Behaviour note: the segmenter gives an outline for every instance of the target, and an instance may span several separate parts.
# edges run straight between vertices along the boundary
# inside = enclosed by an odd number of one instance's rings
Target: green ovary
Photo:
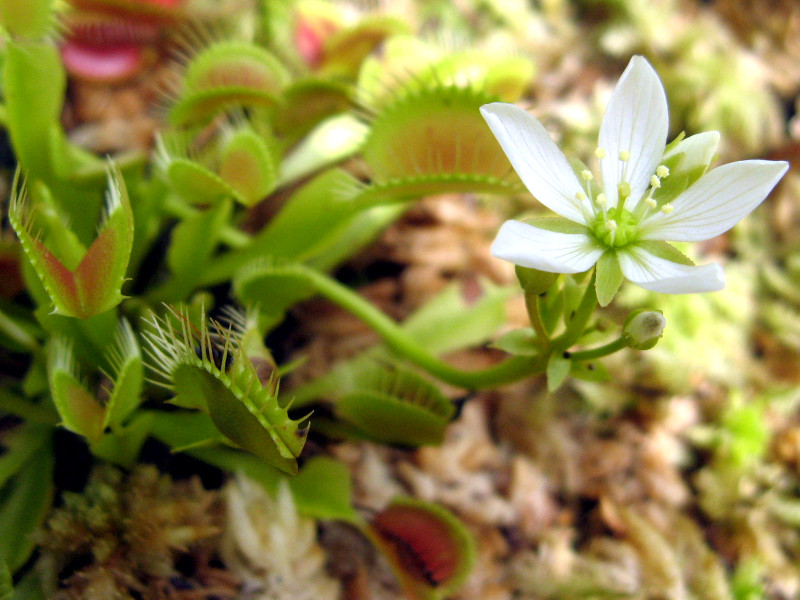
[[[593,228],[593,232],[597,239],[609,247],[622,247],[635,240],[638,222],[630,212],[624,209],[618,208],[611,208],[604,212],[601,212],[596,215]]]

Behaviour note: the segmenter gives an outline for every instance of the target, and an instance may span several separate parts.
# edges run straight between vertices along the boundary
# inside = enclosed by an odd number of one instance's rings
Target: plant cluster
[[[443,598],[456,592],[470,574],[478,551],[464,523],[437,503],[399,495],[373,510],[357,506],[346,466],[310,440],[356,440],[388,447],[417,448],[442,444],[462,407],[445,388],[469,395],[542,375],[553,395],[569,380],[596,386],[613,378],[602,360],[626,349],[651,350],[668,324],[652,297],[619,315],[625,300],[612,304],[625,280],[657,293],[690,293],[722,290],[725,278],[719,264],[697,266],[674,244],[707,240],[726,232],[761,203],[789,168],[785,161],[745,160],[717,167],[719,133],[678,134],[670,144],[668,100],[660,77],[645,57],[634,55],[611,94],[590,156],[566,157],[540,121],[518,106],[538,74],[532,62],[473,30],[472,46],[459,50],[421,38],[413,23],[427,16],[366,13],[314,0],[215,3],[198,0],[72,0],[65,7],[50,0],[0,0],[2,122],[18,164],[9,180],[8,229],[0,242],[0,339],[3,379],[0,395],[0,597],[41,597],[67,569],[76,590],[134,598],[170,580],[182,553],[216,535],[220,521],[201,514],[212,495],[194,489],[192,500],[176,497],[168,480],[136,464],[152,442],[241,477],[227,487],[228,516],[221,556],[262,597],[335,597],[340,588],[323,573],[314,520],[339,520],[355,528],[385,557],[410,598]],[[394,321],[336,273],[424,196],[465,194],[504,199],[532,196],[559,216],[524,215],[501,226],[491,253],[514,264],[518,286],[481,281],[478,299],[468,302],[456,284],[436,295],[402,322]],[[152,150],[100,157],[75,143],[62,121],[68,76],[96,85],[132,79],[168,55],[176,57]],[[743,475],[774,494],[759,504],[760,513],[786,523],[796,519],[797,506],[746,455],[764,453],[764,432],[749,427],[755,409],[733,406],[724,414],[720,431],[694,431],[697,445],[713,455],[696,477],[701,509],[717,520],[743,520],[733,481]],[[373,329],[381,341],[290,389],[280,383],[303,362],[285,359],[280,337],[295,306],[320,295]],[[610,504],[605,509],[649,560],[669,571],[681,556],[655,556],[678,538],[690,555],[704,561],[711,554],[694,522],[680,516],[678,532],[661,532],[634,510]],[[683,123],[709,123],[722,130],[740,79],[729,73],[705,105],[693,110],[689,69],[685,80],[671,81]],[[57,486],[64,429],[101,465],[82,495],[61,494]],[[597,563],[586,559],[575,576],[552,583],[548,598],[583,584],[628,594],[628,586],[597,577]],[[482,368],[461,368],[443,358],[447,353],[489,344],[503,357]],[[514,34],[513,9],[488,1],[478,12],[493,28]],[[566,39],[571,27],[555,5],[535,17],[520,7],[529,26],[546,21]],[[508,300],[521,289],[528,325],[508,331]],[[629,24],[650,8],[619,2]],[[728,585],[716,562],[707,585]],[[656,42],[639,28],[637,52]],[[751,150],[761,142],[744,134],[736,141]],[[674,51],[681,52],[692,36],[684,31]],[[612,45],[614,12],[603,43]],[[543,564],[528,559],[528,573]]]

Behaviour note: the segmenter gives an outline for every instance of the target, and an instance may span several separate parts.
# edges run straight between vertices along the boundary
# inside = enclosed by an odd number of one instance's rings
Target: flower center
[[[609,247],[622,247],[633,241],[634,241],[638,223],[633,214],[626,210],[621,208],[610,208],[606,211],[599,212],[595,217],[593,232],[597,239]]]

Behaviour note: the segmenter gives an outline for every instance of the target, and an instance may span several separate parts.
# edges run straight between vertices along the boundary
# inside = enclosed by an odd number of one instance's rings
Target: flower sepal
[[[547,292],[556,282],[559,276],[558,274],[539,270],[516,265],[515,269],[515,273],[525,294],[538,295]]]

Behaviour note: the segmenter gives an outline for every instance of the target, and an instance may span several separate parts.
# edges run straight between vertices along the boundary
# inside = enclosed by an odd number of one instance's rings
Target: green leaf
[[[91,447],[92,453],[103,459],[126,468],[132,468],[138,459],[141,449],[151,430],[154,417],[152,413],[143,414],[138,412],[128,424],[117,427],[112,431],[106,433],[96,442]]]
[[[615,250],[608,250],[599,259],[596,266],[596,280],[595,284],[598,302],[603,307],[609,304],[616,294],[624,278],[617,259]]]
[[[603,363],[594,361],[592,362],[574,362],[573,360],[569,373],[570,376],[576,379],[589,382],[605,382],[611,380],[611,376],[608,370]]]
[[[13,582],[11,573],[5,560],[0,560],[0,600],[11,600],[14,591],[13,588]]]
[[[41,525],[50,507],[53,494],[52,474],[54,461],[51,443],[41,445],[26,464],[27,468],[21,469],[13,479],[0,489],[0,561],[4,561],[13,573],[25,563],[35,547],[33,534]]]
[[[24,423],[3,436],[4,453],[0,455],[0,489],[28,463],[33,455],[50,439],[51,431],[50,427],[35,426]]]
[[[343,113],[353,107],[348,86],[345,82],[312,78],[304,78],[291,83],[284,93],[284,102],[275,108],[274,121],[275,133],[291,145],[302,138],[309,139],[308,133],[321,122],[337,114]],[[362,123],[348,114],[355,128],[359,126],[365,133],[367,129]],[[342,147],[348,148],[352,145],[342,139]],[[334,143],[326,145],[336,152]]]
[[[533,356],[539,353],[539,347],[535,332],[530,328],[520,328],[508,332],[491,345],[510,354],[526,356]]]
[[[304,261],[323,252],[338,243],[342,230],[346,228],[357,214],[358,210],[353,201],[359,190],[359,183],[350,175],[338,168],[321,174],[293,194],[279,212],[246,248],[228,253],[210,263],[201,280],[202,284],[214,284],[231,278],[236,271],[243,266],[265,256],[298,261]]]
[[[54,138],[53,133],[59,126],[66,83],[66,76],[62,67],[58,49],[50,42],[30,42],[20,43],[6,39],[4,49],[2,78],[9,133],[17,158],[29,177],[49,180],[54,174],[52,147]]]
[[[298,510],[301,514],[317,519],[337,519],[355,523],[361,519],[352,506],[352,487],[349,471],[345,465],[338,461],[326,456],[315,456],[307,461],[297,475],[289,480],[289,485],[293,493]]]
[[[416,600],[431,600],[450,596],[463,584],[474,565],[476,556],[475,542],[464,525],[455,516],[440,505],[415,499],[398,497],[372,518],[367,528],[367,532],[387,558],[408,596]]]
[[[547,383],[548,391],[552,392],[559,388],[569,374],[572,366],[572,362],[569,358],[558,352],[554,352],[550,357],[546,369]]]
[[[280,184],[286,185],[309,175],[316,171],[341,161],[357,153],[361,147],[368,130],[368,126],[351,114],[343,114],[333,116],[321,122],[307,135],[296,146],[287,156],[281,165]]]
[[[1,0],[0,5],[0,22],[7,32],[16,38],[40,39],[52,32],[56,23],[52,0]]]
[[[184,220],[175,227],[167,254],[167,263],[173,275],[163,286],[153,291],[153,295],[165,301],[182,300],[198,285],[208,261],[218,242],[223,226],[228,223],[232,210],[231,200],[225,200]]]
[[[317,248],[325,244],[357,211],[353,201],[358,189],[358,183],[345,171],[334,169],[321,174],[290,197],[281,210],[252,243],[258,252],[250,251],[250,256],[269,255],[279,258],[302,261],[315,254]]]
[[[506,323],[506,303],[516,292],[513,286],[499,287],[483,279],[479,284],[479,289],[465,290],[461,284],[453,284],[448,286],[405,320],[402,326],[405,332],[430,352],[437,355],[482,343],[491,338],[496,331]],[[467,293],[478,294],[477,299],[470,301],[466,298]]]
[[[47,600],[43,591],[44,586],[41,580],[42,576],[40,572],[34,569],[26,572],[18,582],[14,589],[13,600]]]

